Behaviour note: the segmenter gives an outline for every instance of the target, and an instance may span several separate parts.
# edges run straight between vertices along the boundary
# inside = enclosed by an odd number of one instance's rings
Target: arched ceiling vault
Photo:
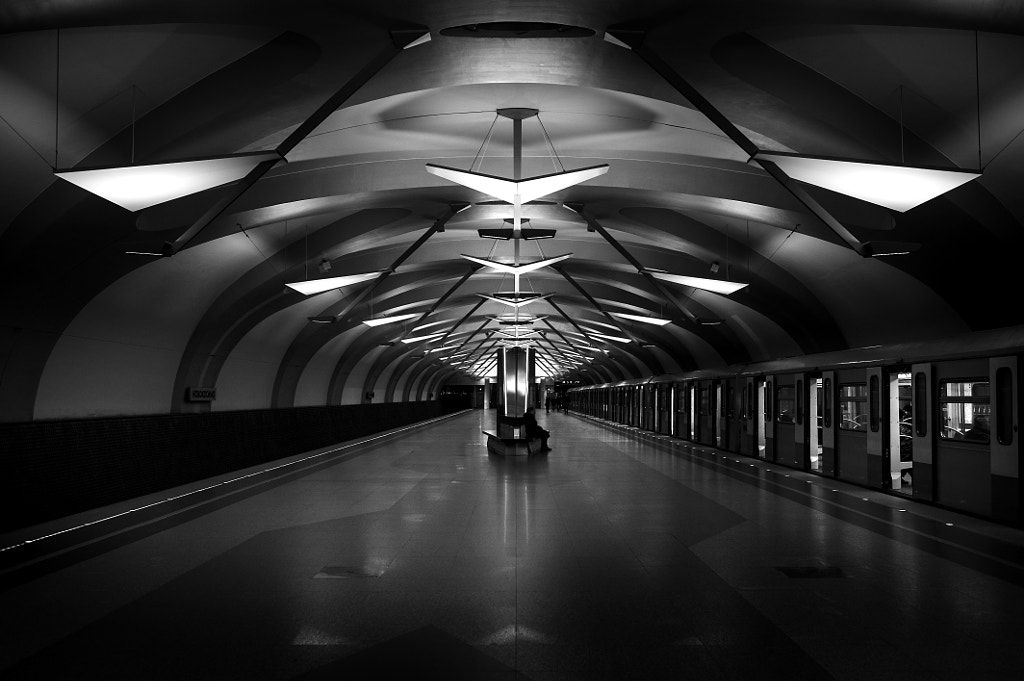
[[[480,3],[467,0],[359,2],[248,2],[13,0],[0,7],[0,146],[6,165],[0,201],[0,270],[6,293],[0,304],[0,411],[6,420],[210,409],[183,399],[188,386],[216,385],[226,397],[211,408],[282,407],[369,399],[426,399],[448,380],[471,373],[505,338],[529,332],[546,368],[566,379],[603,382],[887,343],[921,340],[1024,323],[1024,308],[1001,304],[999,292],[1016,290],[1024,204],[1018,181],[1024,161],[1020,111],[1024,108],[1024,12],[1010,0],[969,3],[887,0],[835,3],[795,0]],[[750,149],[983,171],[980,178],[903,213],[801,183],[788,185],[752,158]],[[132,213],[54,176],[54,169],[159,163],[270,150],[283,156],[236,181]],[[571,253],[568,259],[521,276],[521,290],[540,299],[517,310],[494,297],[513,292],[513,277],[461,257],[516,263],[517,242],[482,239],[477,230],[511,228],[513,206],[425,171],[428,163],[511,179],[516,171],[514,121],[498,112],[510,108],[538,110],[522,121],[520,178],[607,164],[608,172],[521,206],[524,226],[554,231],[554,238],[518,242],[520,264]],[[457,37],[448,29],[490,22],[544,22],[581,28],[523,38],[531,26],[493,37]],[[659,279],[657,272],[749,284],[729,296]],[[365,273],[360,282],[306,297],[285,284]],[[909,256],[872,259],[856,244],[911,243]],[[362,322],[400,314],[409,319],[370,327]],[[420,33],[430,42],[407,46]]]

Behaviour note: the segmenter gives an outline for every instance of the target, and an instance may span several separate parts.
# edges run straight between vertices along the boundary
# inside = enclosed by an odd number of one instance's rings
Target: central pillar
[[[502,348],[497,351],[498,415],[508,417],[521,417],[528,407],[534,406],[532,387],[535,381],[535,353],[533,348]]]

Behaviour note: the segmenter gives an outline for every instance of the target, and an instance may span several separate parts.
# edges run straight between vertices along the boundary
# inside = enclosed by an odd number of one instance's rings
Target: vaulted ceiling
[[[395,2],[123,0],[96,2],[11,0],[0,6],[0,278],[0,415],[7,420],[196,410],[183,396],[189,386],[217,386],[217,409],[297,406],[427,398],[448,381],[465,379],[510,335],[533,329],[543,372],[585,382],[603,382],[880,344],[941,338],[1024,323],[1018,269],[1024,201],[1018,182],[1024,167],[1024,11],[1017,2],[751,0],[592,2]],[[775,176],[750,156],[751,148],[886,163],[983,170],[982,177],[904,213]],[[246,183],[232,183],[132,213],[53,175],[55,169],[158,163],[275,150],[283,157]],[[515,122],[499,109],[537,109],[521,122],[522,178],[605,164],[609,172],[521,207],[530,228],[556,231],[552,240],[481,239],[478,230],[506,228],[514,207],[425,171],[426,163],[514,178]],[[549,295],[517,310],[485,296],[513,291],[513,277],[461,257],[527,263],[565,254],[571,258],[521,276],[522,292]],[[652,278],[657,271],[750,284],[730,296]],[[365,281],[307,297],[284,284],[360,273],[379,273]],[[910,244],[907,256],[868,257],[885,243]],[[363,320],[410,314],[406,321],[370,327]],[[637,316],[672,320],[663,327],[642,323]]]

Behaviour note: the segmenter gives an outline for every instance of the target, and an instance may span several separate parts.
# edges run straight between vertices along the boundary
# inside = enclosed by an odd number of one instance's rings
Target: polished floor
[[[481,429],[493,425],[493,413],[474,411],[299,463],[303,466],[224,485],[164,515],[149,513],[144,524],[118,526],[118,533],[8,571],[0,593],[0,677],[7,679],[506,679],[799,679],[880,680],[1024,679],[1024,532],[808,474],[610,427],[570,414],[539,414],[552,434],[550,455],[504,459],[488,455]],[[174,492],[135,503],[154,507]],[[5,536],[5,547],[31,536]]]

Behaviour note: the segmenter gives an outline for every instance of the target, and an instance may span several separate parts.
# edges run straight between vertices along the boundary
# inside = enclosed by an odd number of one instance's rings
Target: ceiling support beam
[[[475,273],[483,266],[477,265],[472,265],[468,271],[451,287],[425,312],[420,317],[417,321],[410,325],[410,330],[423,323],[432,314],[457,290]],[[412,331],[408,330],[395,340],[404,340]],[[450,334],[452,329],[445,333],[445,337]]]
[[[624,335],[639,346],[641,342],[631,332],[627,330],[613,317],[570,275],[565,271],[563,267],[556,265],[551,268],[557,272],[584,297],[597,312],[607,319],[609,323],[620,331]]]
[[[278,145],[274,150],[282,159],[345,102],[382,69],[398,54],[422,37],[429,30],[423,26],[415,28],[391,30],[388,44]],[[242,179],[230,187],[226,194],[211,206],[203,215],[172,242],[166,242],[163,247],[163,256],[173,256],[186,246],[204,229],[218,218],[272,168],[278,163],[279,159],[272,159],[258,164]]]
[[[458,328],[463,324],[482,306],[486,299],[480,299],[460,320],[439,339],[435,343],[441,344]]]
[[[629,48],[736,144],[753,160],[757,162],[764,170],[837,236],[862,257],[870,257],[873,252],[869,245],[859,240],[799,184],[774,163],[768,160],[754,158],[761,150],[720,111],[684,78],[663,60],[645,41],[646,33],[640,30],[610,29],[607,34],[614,38],[613,43]]]
[[[683,306],[673,294],[659,280],[652,276],[640,262],[616,239],[609,233],[597,219],[592,216],[583,204],[575,203],[563,204],[584,219],[590,229],[596,232],[610,244],[661,296],[667,302],[675,308],[688,320],[697,325],[710,321],[720,322],[720,320],[706,320],[699,318]]]
[[[611,344],[606,341],[602,341],[596,340],[581,327],[576,322],[570,315],[566,314],[554,300],[548,297],[547,301],[558,313],[562,317],[567,321],[590,343],[595,346],[599,343],[604,344]],[[549,322],[545,319],[545,323],[551,326]]]
[[[335,316],[336,320],[344,319],[367,297],[391,275],[433,235],[440,232],[444,232],[446,223],[455,215],[470,205],[458,202],[458,204],[449,204],[447,209],[443,215],[436,219],[434,223],[368,286],[363,288],[346,306],[342,311]]]

